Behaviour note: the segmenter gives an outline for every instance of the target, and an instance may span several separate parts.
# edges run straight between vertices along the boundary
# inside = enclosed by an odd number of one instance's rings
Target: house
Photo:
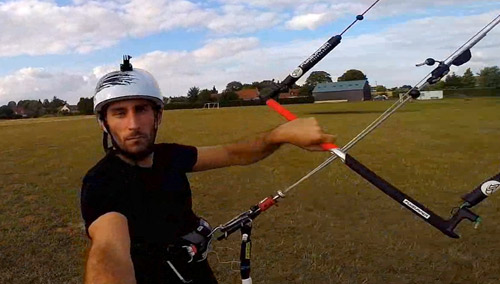
[[[256,87],[255,89],[245,89],[237,91],[236,92],[236,93],[240,99],[245,100],[259,100],[259,91]]]
[[[347,81],[324,83],[318,83],[313,90],[313,95],[315,99],[315,102],[340,101],[359,101],[370,100],[372,99],[370,86],[367,80],[358,80],[354,81]]]
[[[78,113],[79,111],[77,105],[72,105],[66,104],[59,108],[58,112],[63,113],[69,114],[70,113]]]
[[[287,92],[281,93],[279,94],[279,98],[294,98],[299,96],[299,89],[291,89]]]
[[[28,115],[26,111],[23,107],[16,107],[14,111],[15,116],[16,115],[20,115],[22,117],[28,117]]]

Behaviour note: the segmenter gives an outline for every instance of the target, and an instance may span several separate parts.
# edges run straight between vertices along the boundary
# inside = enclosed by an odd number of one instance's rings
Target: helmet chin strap
[[[159,111],[155,110],[154,132],[152,137],[153,145],[148,145],[148,148],[146,150],[139,153],[131,153],[122,149],[118,144],[111,133],[109,126],[106,120],[102,120],[103,125],[105,129],[103,132],[103,147],[106,153],[110,153],[113,151],[126,157],[136,163],[144,159],[150,155],[153,151],[153,146],[156,139],[157,132],[159,124],[158,121],[158,112]],[[109,135],[112,145],[113,146],[108,146],[108,137]]]

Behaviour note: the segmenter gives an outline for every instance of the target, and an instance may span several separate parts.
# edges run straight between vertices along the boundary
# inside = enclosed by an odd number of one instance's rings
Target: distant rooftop
[[[354,81],[343,81],[339,82],[321,83],[317,84],[313,91],[313,93],[329,92],[346,91],[359,90],[363,90],[364,86],[367,81],[368,80],[358,80]]]

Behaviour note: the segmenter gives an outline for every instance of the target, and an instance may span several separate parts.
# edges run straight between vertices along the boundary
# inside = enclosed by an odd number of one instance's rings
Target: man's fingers
[[[323,134],[322,137],[322,143],[335,143],[337,139],[337,135],[325,134]]]

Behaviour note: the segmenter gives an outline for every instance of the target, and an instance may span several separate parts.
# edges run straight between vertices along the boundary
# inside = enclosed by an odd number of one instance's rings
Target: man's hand
[[[278,144],[289,143],[302,148],[312,151],[322,151],[323,149],[320,145],[324,143],[334,143],[336,139],[336,135],[325,134],[322,130],[315,118],[299,118],[281,125],[273,130],[267,137],[269,144]]]

